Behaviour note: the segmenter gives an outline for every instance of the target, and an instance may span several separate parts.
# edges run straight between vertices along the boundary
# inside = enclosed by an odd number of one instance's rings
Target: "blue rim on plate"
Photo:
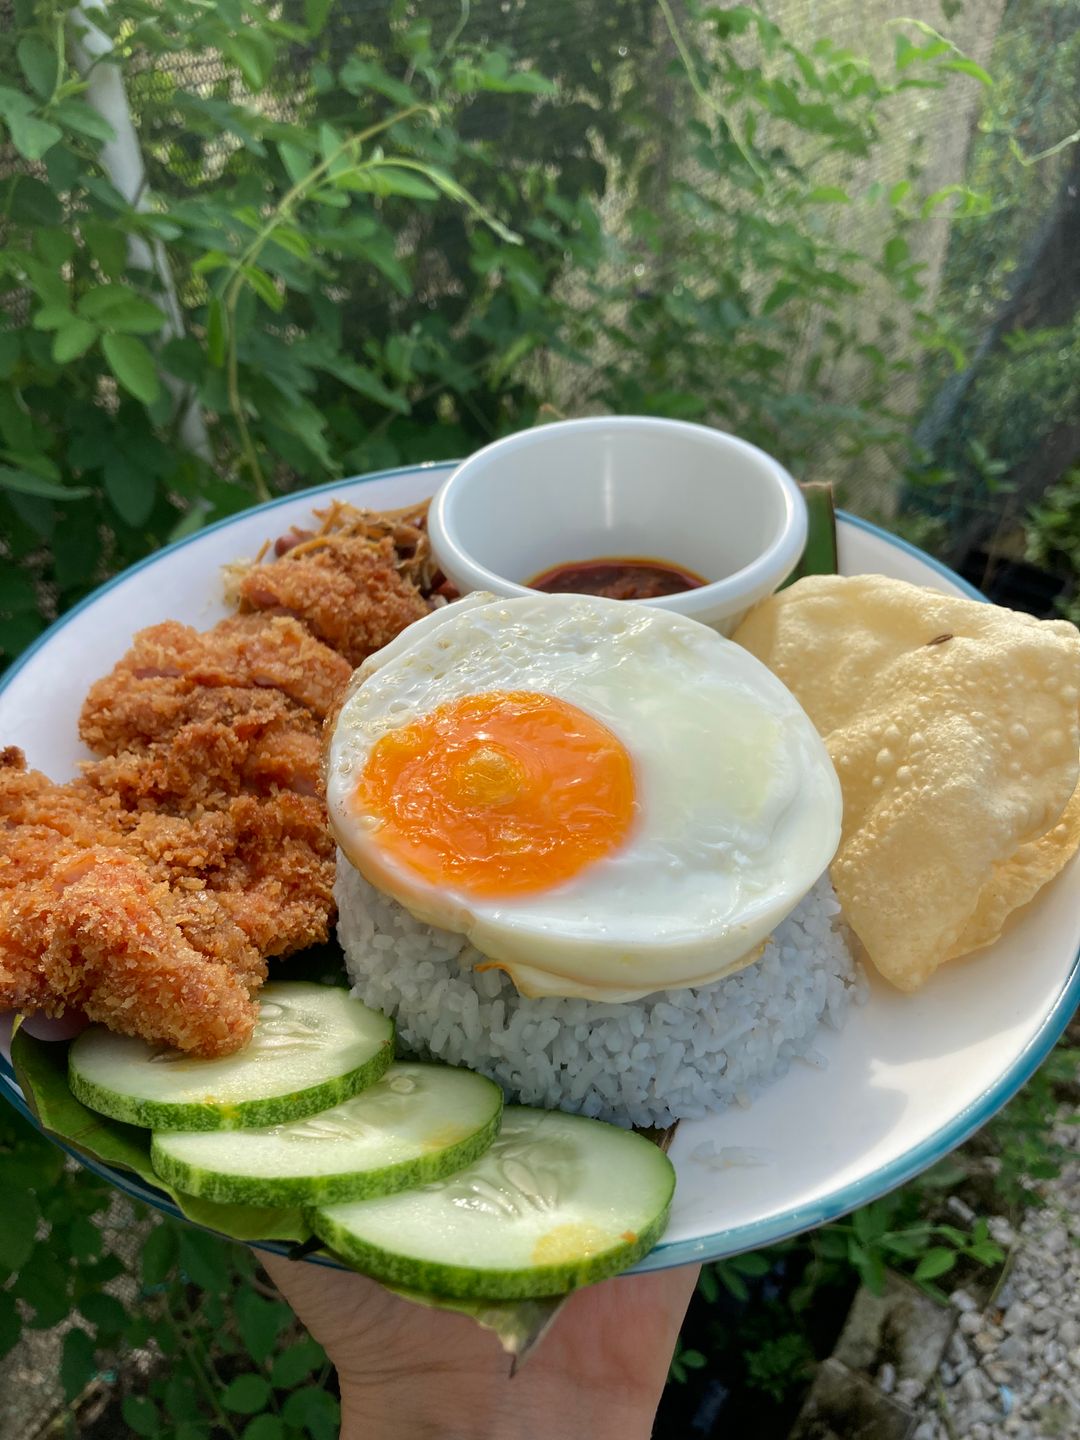
[[[1068,978],[1045,1021],[1007,1071],[978,1098],[927,1139],[890,1163],[824,1197],[820,1202],[697,1239],[660,1243],[629,1274],[664,1269],[759,1248],[824,1224],[889,1192],[937,1161],[979,1129],[1020,1089],[1047,1057],[1080,1003],[1080,954],[1078,950]],[[0,695],[27,661],[76,615],[121,581],[156,561],[162,554],[174,552],[239,518],[233,515],[154,553],[98,588],[49,627],[0,677]],[[56,1140],[67,1154],[130,1197],[184,1222],[193,1225],[169,1197],[146,1184],[135,1174],[112,1169]],[[926,564],[973,600],[985,601],[980,592],[942,563],[907,542],[858,517],[838,511],[841,522],[864,531]],[[425,471],[437,476],[454,469],[458,461],[396,467],[348,479],[342,479],[274,500],[254,509],[269,511],[308,495],[315,497],[357,484]],[[0,1093],[36,1128],[40,1128],[18,1089],[10,1064],[0,1055]],[[254,1248],[284,1255],[292,1248],[280,1242],[254,1242]],[[331,1258],[317,1254],[306,1257],[311,1261],[343,1269]]]

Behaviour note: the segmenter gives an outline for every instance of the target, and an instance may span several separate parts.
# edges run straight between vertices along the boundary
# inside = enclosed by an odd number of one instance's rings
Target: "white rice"
[[[395,1018],[402,1050],[479,1070],[501,1084],[509,1098],[528,1104],[569,1110],[623,1124],[665,1126],[680,1118],[695,1119],[733,1103],[746,1105],[761,1086],[785,1073],[797,1057],[821,1067],[826,1059],[813,1045],[822,1024],[839,1029],[853,1000],[861,999],[861,982],[839,923],[839,906],[825,877],[772,936],[761,958],[738,974],[705,987],[661,992],[637,1002],[616,1004],[575,999],[524,999],[499,969],[476,973],[472,967],[484,958],[459,935],[428,927],[370,885],[339,855],[336,894],[339,910],[338,934],[355,994],[364,1003]]]

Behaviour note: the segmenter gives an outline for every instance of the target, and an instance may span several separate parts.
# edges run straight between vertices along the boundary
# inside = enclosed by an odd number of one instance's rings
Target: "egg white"
[[[360,669],[337,717],[329,747],[327,783],[330,820],[346,859],[423,923],[466,935],[479,951],[503,965],[521,993],[628,1001],[661,990],[706,984],[745,965],[826,868],[839,842],[842,793],[822,740],[791,693],[755,657],[697,621],[632,603],[572,595],[545,595],[509,600],[474,594],[412,625]],[[573,703],[609,727],[632,757],[637,807],[630,833],[618,850],[553,888],[508,898],[480,898],[424,879],[379,846],[380,819],[363,811],[354,793],[372,747],[384,735],[464,696],[506,690],[542,692]]]

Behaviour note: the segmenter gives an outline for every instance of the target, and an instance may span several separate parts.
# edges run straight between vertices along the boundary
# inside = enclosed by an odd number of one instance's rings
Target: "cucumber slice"
[[[444,1178],[474,1161],[488,1148],[498,1133],[503,1094],[494,1082],[467,1070],[433,1064],[402,1063],[393,1065],[380,1080],[346,1102],[299,1121],[230,1133],[158,1133],[152,1137],[151,1160],[155,1173],[181,1191],[221,1202],[274,1206],[326,1204],[384,1195]]]
[[[157,1130],[233,1130],[297,1120],[340,1103],[380,1077],[393,1060],[393,1022],[352,998],[346,990],[299,981],[266,985],[259,994],[260,1016],[246,1049],[221,1060],[202,1060],[95,1026],[74,1040],[69,1052],[69,1083],[73,1094],[84,1104],[112,1118]]]
[[[314,1233],[338,1254],[378,1280],[428,1293],[461,1298],[522,1299],[557,1294],[611,1276],[648,1253],[666,1225],[675,1181],[673,1166],[661,1150],[640,1135],[583,1117],[520,1107],[507,1107],[498,1139],[478,1162],[449,1179],[392,1197],[312,1209],[307,1216]]]

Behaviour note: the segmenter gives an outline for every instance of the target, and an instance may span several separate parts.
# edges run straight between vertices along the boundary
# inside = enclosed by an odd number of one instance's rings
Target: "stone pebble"
[[[895,1396],[914,1406],[916,1422],[910,1440],[1013,1440],[1048,1440],[1052,1437],[1080,1437],[1080,1128],[1064,1117],[1053,1136],[1075,1156],[1058,1177],[1041,1185],[1042,1205],[1029,1210],[1017,1228],[1005,1217],[992,1217],[987,1224],[991,1237],[1012,1254],[1009,1272],[985,1310],[963,1289],[949,1296],[958,1321],[935,1378],[918,1398],[904,1394],[905,1381],[897,1383]]]

